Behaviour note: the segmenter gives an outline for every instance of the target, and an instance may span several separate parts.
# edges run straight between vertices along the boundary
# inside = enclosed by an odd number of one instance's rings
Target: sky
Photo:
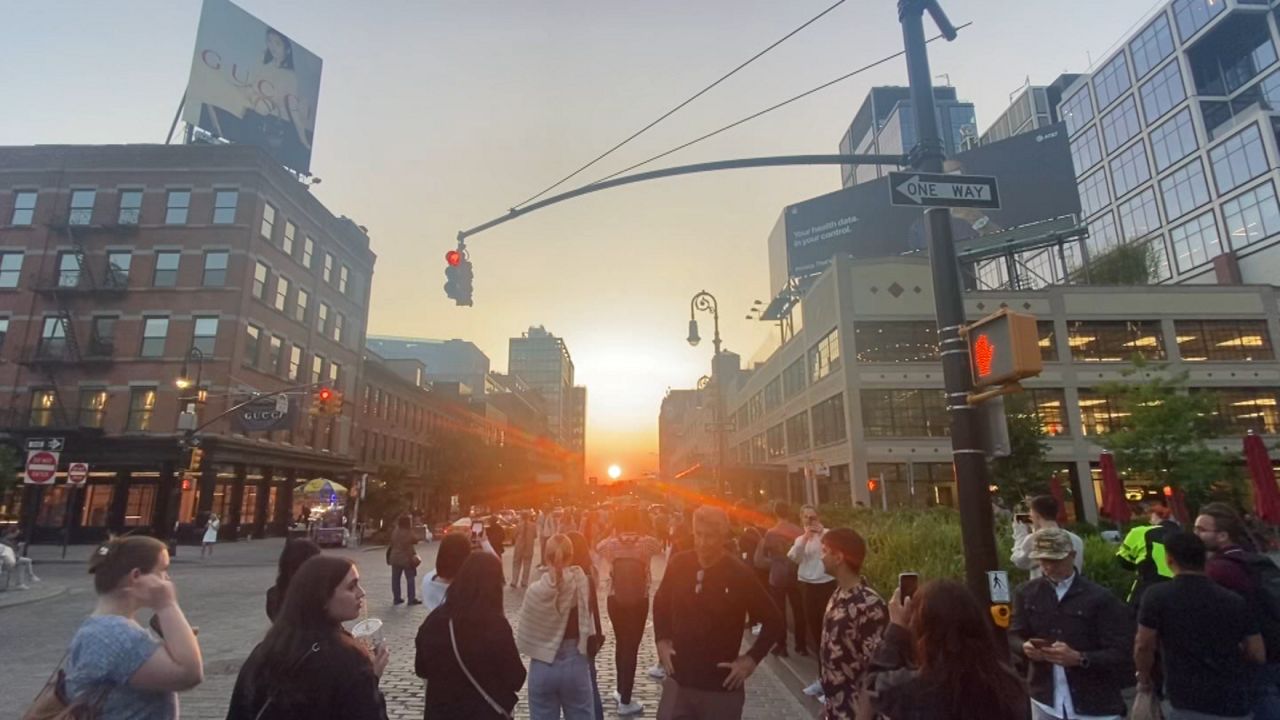
[[[576,365],[576,383],[588,386],[587,474],[602,477],[615,461],[629,478],[657,469],[657,417],[667,389],[689,387],[710,370],[710,324],[703,315],[704,343],[693,349],[686,342],[689,299],[703,288],[718,297],[724,346],[750,360],[764,360],[775,326],[745,319],[753,300],[770,300],[766,240],[784,206],[840,188],[839,166],[731,171],[656,181],[598,193],[549,208],[476,236],[467,243],[475,270],[475,307],[456,307],[443,293],[443,254],[455,244],[456,232],[499,215],[596,156],[832,4],[834,0],[478,0],[239,0],[238,4],[318,55],[324,62],[311,171],[323,181],[313,192],[333,211],[367,225],[377,257],[368,333],[471,340],[489,355],[494,370],[507,370],[508,339],[538,324],[565,339]],[[200,0],[61,0],[21,4],[0,23],[0,66],[6,69],[0,101],[0,144],[163,142],[189,76]],[[953,24],[974,23],[953,43],[931,44],[932,71],[977,105],[979,131],[985,130],[1027,80],[1046,85],[1063,72],[1084,72],[1154,8],[1148,0],[943,0]],[[895,0],[849,0],[688,107],[561,188],[592,181],[902,49]],[[906,84],[900,58],[661,161],[650,168],[739,157],[834,152],[869,87]]]

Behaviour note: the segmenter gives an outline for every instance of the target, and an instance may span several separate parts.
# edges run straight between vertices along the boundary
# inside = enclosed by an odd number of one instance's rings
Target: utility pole
[[[981,437],[978,407],[968,403],[973,388],[968,345],[961,332],[966,323],[961,282],[952,232],[950,208],[931,208],[925,212],[939,340],[955,470],[967,583],[978,600],[990,599],[987,572],[998,569],[990,493],[990,478]],[[898,0],[918,143],[911,156],[913,170],[930,173],[943,173],[945,153],[936,112],[922,15],[927,11],[947,41],[956,38],[956,31],[935,0]]]

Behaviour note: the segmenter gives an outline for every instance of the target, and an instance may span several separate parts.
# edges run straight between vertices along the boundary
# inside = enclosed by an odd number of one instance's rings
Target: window
[[[75,288],[79,286],[81,274],[81,264],[79,255],[72,252],[63,252],[58,255],[59,263],[58,267],[57,288]]]
[[[276,289],[274,301],[274,308],[281,312],[284,312],[287,304],[290,287],[290,281],[280,274],[276,281]]]
[[[1029,409],[1037,419],[1046,435],[1052,436],[1068,435],[1067,413],[1065,411],[1065,394],[1062,389],[1050,388],[1038,388],[1025,391],[1029,400]]]
[[[269,203],[265,203],[264,207],[262,219],[260,227],[260,235],[265,239],[269,241],[273,240],[274,227],[277,209]]]
[[[96,195],[96,191],[91,189],[72,190],[69,213],[67,221],[69,225],[91,225]]]
[[[774,459],[783,457],[787,454],[786,449],[784,426],[781,422],[769,428],[766,432],[766,450],[768,459]]]
[[[14,226],[28,226],[33,223],[34,213],[37,197],[37,192],[33,190],[29,191],[15,191],[13,195],[14,197],[14,207],[10,224]]]
[[[155,255],[156,259],[153,280],[154,287],[174,287],[177,283],[180,255],[180,251],[157,251]]]
[[[293,256],[297,227],[292,221],[286,221],[281,242],[281,250],[287,255]]]
[[[783,402],[781,376],[777,376],[767,383],[764,392],[765,411],[769,412],[781,406]]]
[[[855,325],[854,334],[857,363],[867,363],[932,362],[938,359],[938,346],[936,323],[927,321],[918,322],[903,321],[899,322],[860,322]]]
[[[92,320],[89,355],[97,357],[109,357],[115,354],[115,331],[117,320],[117,316],[95,316]]]
[[[294,381],[299,381],[301,378],[301,370],[303,349],[299,346],[293,345],[290,351],[287,378]]]
[[[348,266],[342,265],[339,271],[339,275],[338,288],[341,293],[346,294],[348,289],[350,274],[350,270]]]
[[[167,192],[165,224],[172,225],[181,225],[187,223],[191,194],[189,190],[171,190]]]
[[[0,288],[16,288],[19,283],[21,270],[24,256],[22,252],[4,252],[0,254]]]
[[[46,317],[43,319],[42,332],[38,352],[41,357],[60,358],[66,353],[66,326],[59,317]]]
[[[108,397],[108,391],[104,388],[81,388],[79,396],[79,410],[77,423],[80,427],[95,428],[99,429],[103,428]]]
[[[1275,359],[1266,320],[1176,320],[1175,332],[1182,360],[1190,362],[1214,361],[1219,362],[1233,362]]]
[[[121,190],[119,194],[119,210],[117,222],[121,225],[139,225],[143,194],[142,190]]]
[[[1169,222],[1184,216],[1209,201],[1209,192],[1200,159],[1196,159],[1171,174],[1160,182],[1161,193],[1164,201],[1166,218]]]
[[[200,351],[206,359],[212,359],[215,353],[215,349],[219,317],[195,317],[194,323],[192,347]]]
[[[790,399],[803,392],[807,385],[807,376],[805,358],[800,358],[790,364],[782,373],[784,399]]]
[[[105,484],[87,484],[84,489],[85,496],[81,519],[81,527],[106,527],[108,514],[112,502],[113,486]]]
[[[296,300],[294,312],[295,319],[299,322],[306,323],[309,298],[309,293],[304,289],[299,287],[296,294]]]
[[[122,251],[109,251],[107,255],[107,261],[106,286],[114,288],[126,288],[128,284],[129,271],[131,266],[132,252],[128,250]]]
[[[811,423],[813,430],[813,443],[815,447],[820,447],[846,441],[846,427],[843,400],[843,394],[838,394],[817,404],[811,408]]]
[[[311,381],[313,384],[317,384],[321,382],[323,378],[324,359],[322,355],[317,354],[312,356]]]
[[[1151,131],[1152,154],[1154,158],[1157,172],[1162,172],[1197,149],[1198,143],[1192,121],[1190,108],[1186,108],[1158,127]]]
[[[1093,82],[1099,109],[1105,108],[1122,95],[1131,85],[1125,53],[1119,52],[1116,56],[1093,75]]]
[[[9,329],[10,317],[0,317],[0,349],[2,349]]]
[[[328,320],[330,308],[328,304],[321,302],[318,307],[316,326],[316,331],[322,335],[327,335],[328,331]]]
[[[1080,389],[1078,403],[1082,416],[1082,432],[1088,436],[1107,434],[1121,427],[1124,420],[1129,414],[1117,398],[1113,398],[1091,390]]]
[[[1140,90],[1145,120],[1149,125],[1164,115],[1186,99],[1186,91],[1178,62],[1174,61],[1168,64],[1158,72],[1147,82],[1142,85]]]
[[[763,396],[762,392],[758,392],[750,398],[747,404],[748,414],[748,423],[755,423],[764,413]]]
[[[209,251],[205,253],[202,281],[202,285],[206,287],[220,287],[226,284],[229,256],[229,251]]]
[[[1124,197],[1130,190],[1151,179],[1151,168],[1147,164],[1147,144],[1140,140],[1111,161],[1111,182],[1115,184],[1116,197]]]
[[[328,369],[328,377],[330,386],[341,391],[341,385],[342,375],[341,373],[342,367],[340,363],[336,361],[330,361]],[[406,406],[401,405],[400,408],[402,416]]]
[[[1221,0],[1175,0],[1172,7],[1180,39],[1185,41],[1206,25],[1217,15],[1225,9],[1225,2]]]
[[[37,389],[32,391],[32,399],[29,417],[29,424],[34,427],[51,427],[55,425],[55,414],[57,410],[57,392],[52,389]]]
[[[258,262],[255,267],[252,292],[254,297],[265,302],[267,297],[267,283],[269,275],[269,267],[262,262]]]
[[[257,502],[258,494],[258,486],[246,483],[243,487],[240,515],[239,519],[241,526],[246,527],[251,526],[256,523]]]
[[[1210,392],[1215,400],[1214,427],[1221,436],[1242,435],[1252,431],[1256,433],[1269,435],[1280,434],[1280,394],[1273,388],[1227,388],[1201,389],[1195,388],[1191,392]]]
[[[1161,13],[1159,17],[1138,34],[1130,45],[1130,50],[1132,54],[1135,74],[1139,78],[1145,75],[1174,51],[1174,43],[1167,15]]]
[[[1225,194],[1269,170],[1266,152],[1263,146],[1258,126],[1254,124],[1210,150],[1209,154],[1216,186],[1219,194]]]
[[[809,425],[809,414],[803,412],[785,420],[786,445],[792,455],[810,448]]]
[[[1183,272],[1202,264],[1221,254],[1222,248],[1214,213],[1209,211],[1170,231],[1170,238],[1178,271]]]
[[[862,390],[861,395],[864,430],[867,437],[945,437],[949,435],[949,419],[945,407],[943,391],[934,389],[896,389],[892,390]]]
[[[305,237],[303,242],[302,259],[302,265],[308,269],[312,269],[314,246],[313,240],[309,237]]]
[[[1054,324],[1052,321],[1037,321],[1038,341],[1042,362],[1055,362],[1059,359],[1055,337]]]
[[[1154,188],[1148,188],[1117,207],[1120,221],[1122,239],[1127,241],[1144,237],[1160,228],[1161,224]]]
[[[839,367],[840,354],[839,339],[839,333],[838,328],[833,330],[815,344],[809,352],[811,382],[816,382],[830,375],[832,371]]]
[[[214,224],[233,224],[235,221],[236,211],[238,203],[238,191],[234,190],[217,190],[215,193],[215,200],[212,220]]]
[[[269,341],[267,368],[268,372],[274,375],[282,375],[286,368],[286,360],[283,353],[285,342],[284,338],[276,335],[272,335]]]
[[[169,322],[169,317],[143,317],[143,334],[140,352],[140,357],[160,357],[164,354]]]
[[[1225,226],[1231,245],[1235,248],[1241,248],[1280,232],[1280,210],[1272,182],[1266,182],[1226,202],[1222,206]]]
[[[1101,160],[1103,155],[1096,128],[1091,128],[1071,141],[1070,148],[1076,175],[1080,175],[1092,168]]]
[[[331,253],[325,253],[322,274],[322,278],[325,283],[331,283],[333,279],[334,257]]]
[[[125,430],[143,432],[151,430],[151,422],[156,400],[157,393],[155,388],[131,387],[129,412]]]
[[[1080,181],[1079,190],[1082,212],[1085,217],[1092,216],[1108,206],[1111,200],[1107,185],[1105,172],[1100,170]]]
[[[1089,90],[1086,85],[1082,90],[1070,98],[1063,101],[1060,107],[1061,116],[1065,122],[1069,134],[1073,135],[1088,124],[1094,118],[1094,111]]]
[[[1103,116],[1101,120],[1101,125],[1105,146],[1108,152],[1112,152],[1123,145],[1136,135],[1140,129],[1140,123],[1134,99],[1129,97],[1109,113]]]
[[[243,358],[243,365],[256,369],[259,365],[260,351],[261,329],[255,325],[246,324],[246,339]]]
[[[1166,356],[1159,321],[1068,321],[1068,341],[1074,362],[1120,362],[1130,360],[1136,356],[1148,360],[1164,360]]]
[[[342,343],[345,324],[345,317],[343,313],[339,312],[334,314],[334,321],[332,331],[332,338],[335,342]]]

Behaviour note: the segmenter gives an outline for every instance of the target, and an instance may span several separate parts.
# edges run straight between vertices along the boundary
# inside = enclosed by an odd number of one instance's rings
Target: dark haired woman
[[[266,612],[270,620],[274,621],[285,596],[291,579],[301,565],[307,560],[321,553],[320,547],[310,540],[300,538],[287,541],[278,561],[278,572],[275,585],[268,589],[266,597]]]
[[[430,614],[420,627],[416,638],[415,672],[428,682],[424,712],[424,720],[506,718],[516,705],[518,693],[526,678],[526,671],[521,661],[512,630],[503,610],[503,572],[501,561],[490,553],[476,552],[468,556],[452,582],[443,604]]]
[[[423,580],[421,597],[428,611],[433,611],[443,603],[449,586],[460,570],[465,561],[472,552],[470,540],[465,536],[458,534],[449,534],[444,536],[437,551],[435,570],[425,575]]]
[[[370,650],[344,630],[341,623],[359,618],[365,597],[355,565],[347,558],[322,554],[305,561],[293,577],[278,616],[262,642],[254,650],[239,671],[226,720],[267,720],[304,717],[310,720],[386,720],[385,701],[377,685],[390,657],[384,644]]]
[[[407,515],[401,515],[392,533],[387,557],[392,569],[393,604],[400,606],[404,601],[401,594],[401,575],[406,579],[409,606],[421,604],[421,600],[416,598],[416,576],[417,568],[421,561],[416,552],[417,539],[411,527],[411,518]]]
[[[65,667],[67,696],[73,700],[102,701],[100,716],[104,720],[119,718],[143,718],[147,720],[167,720],[178,717],[177,692],[194,687],[203,681],[202,655],[194,633],[177,603],[175,588],[168,577],[169,558],[165,543],[147,536],[113,538],[95,550],[89,565],[98,599],[94,613],[80,625],[70,644]],[[134,618],[141,608],[153,609],[164,639],[157,639]]]
[[[888,606],[891,623],[873,663],[874,710],[887,720],[1025,720],[1030,717],[1030,704],[1023,684],[1002,659],[990,629],[990,620],[965,586],[952,581],[932,581],[924,585],[915,596],[904,601],[896,590]]]

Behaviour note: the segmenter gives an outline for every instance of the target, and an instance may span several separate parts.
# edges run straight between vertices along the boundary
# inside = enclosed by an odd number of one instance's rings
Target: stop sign
[[[26,466],[26,482],[33,484],[52,484],[57,471],[58,457],[56,453],[40,450],[42,451],[30,451]]]
[[[87,480],[89,471],[88,463],[76,462],[68,464],[67,479],[69,484],[80,485],[84,484]]]

